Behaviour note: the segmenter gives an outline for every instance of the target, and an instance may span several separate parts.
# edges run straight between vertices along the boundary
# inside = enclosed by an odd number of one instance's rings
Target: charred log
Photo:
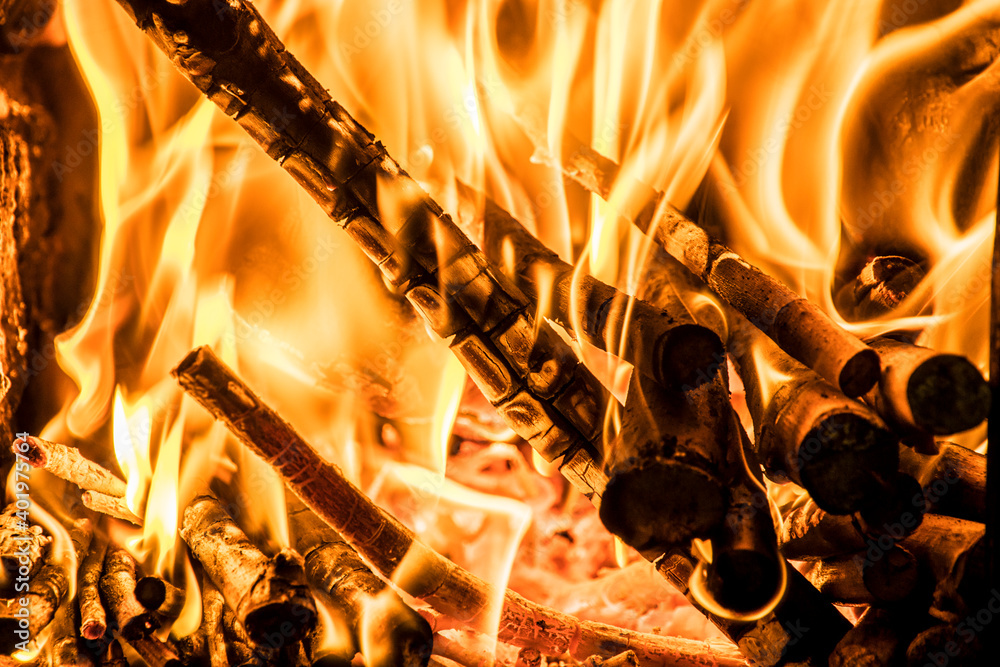
[[[98,640],[105,634],[107,627],[107,614],[101,599],[100,588],[100,583],[107,550],[107,539],[97,533],[92,543],[90,551],[82,561],[78,575],[78,591],[77,595],[80,615],[80,633],[86,640]]]
[[[217,586],[253,641],[263,643],[276,633],[294,643],[309,633],[316,624],[316,610],[307,586],[303,583],[304,573],[300,557],[292,552],[284,551],[271,559],[254,546],[217,500],[205,495],[194,500],[184,512],[180,534],[213,582]]]
[[[338,532],[385,578],[391,578],[404,592],[427,601],[442,612],[474,627],[482,623],[496,598],[503,601],[498,640],[518,646],[537,648],[542,652],[556,655],[571,651],[582,658],[595,654],[611,657],[630,647],[647,660],[672,660],[680,666],[699,659],[695,656],[707,650],[701,643],[631,632],[580,620],[533,603],[508,590],[502,595],[486,582],[465,571],[416,540],[410,530],[375,505],[344,477],[339,469],[323,460],[293,429],[268,407],[207,348],[200,348],[191,353],[174,372],[183,387],[250,448],[273,466],[285,482],[314,513]],[[711,652],[720,665],[739,664],[743,659],[715,648]]]
[[[726,459],[728,394],[720,380],[709,382],[687,392],[666,389],[641,374],[634,374],[631,380],[620,432],[610,446],[605,466],[609,479],[600,507],[601,520],[610,531],[639,551],[666,550],[696,537],[706,537],[722,523],[726,508]]]
[[[962,446],[944,442],[938,443],[939,453],[935,455],[920,454],[909,448],[900,448],[900,472],[913,476],[923,487],[923,499],[913,497],[914,504],[925,503],[927,512],[973,521],[984,522],[986,514],[986,456]]]
[[[328,594],[342,611],[354,635],[355,645],[360,645],[361,636],[369,638],[367,644],[385,648],[380,656],[366,656],[366,664],[381,666],[399,665],[404,666],[425,665],[431,651],[433,633],[428,623],[408,606],[367,567],[354,550],[340,535],[299,502],[293,502],[289,510],[289,520],[294,531],[296,548],[305,560],[305,570],[312,585]],[[388,598],[379,602],[379,614],[365,613],[370,600],[378,596]]]
[[[745,386],[748,407],[757,430],[753,448],[768,475],[777,482],[793,481],[807,490],[819,506],[834,513],[847,514],[881,501],[881,481],[892,477],[898,467],[898,443],[877,415],[865,405],[846,396],[812,371],[789,357],[739,315],[733,314],[729,344]]]
[[[877,382],[879,372],[877,355],[854,336],[837,325],[816,306],[794,292],[782,283],[759,270],[670,205],[663,194],[644,184],[632,181],[627,185],[630,192],[643,194],[633,199],[648,203],[639,210],[624,208],[619,212],[645,233],[650,233],[665,250],[711,287],[715,293],[769,337],[786,353],[813,370],[850,397],[861,396]],[[570,139],[562,143],[563,152],[560,162],[564,174],[591,192],[607,199],[614,187],[621,187],[619,165],[576,140]]]
[[[632,297],[586,274],[576,275],[573,266],[563,261],[530,233],[516,220],[488,199],[484,214],[484,249],[489,259],[502,266],[507,254],[514,265],[503,267],[523,292],[537,302],[541,294],[551,295],[553,316],[570,328],[578,322],[581,330],[576,333],[593,345],[624,358],[666,388],[695,387],[711,379],[724,351],[718,336],[711,330],[697,323],[679,297],[664,298],[656,305]]]
[[[68,562],[61,562],[55,558],[48,558],[31,581],[27,593],[18,593],[17,597],[0,601],[0,652],[9,655],[13,653],[18,643],[25,640],[34,640],[53,620],[69,591],[72,578],[77,573],[70,571],[72,564],[85,556],[93,536],[92,524],[88,519],[79,519],[69,530],[69,547],[73,553],[66,555]],[[20,622],[26,609],[30,611],[27,628],[23,627]]]
[[[105,560],[103,573],[100,580],[100,587],[105,606],[114,619],[116,628],[121,637],[135,647],[133,641],[143,637],[147,637],[162,625],[155,614],[144,608],[135,597],[138,565],[129,552],[117,546],[109,546]]]
[[[946,435],[968,430],[980,424],[987,416],[990,404],[990,390],[980,371],[967,359],[958,355],[938,353],[932,350],[883,337],[868,342],[880,357],[882,376],[878,385],[865,395],[865,399],[903,433],[916,431],[937,435]]]

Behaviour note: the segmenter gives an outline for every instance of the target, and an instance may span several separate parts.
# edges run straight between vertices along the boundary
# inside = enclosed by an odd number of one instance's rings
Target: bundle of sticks
[[[246,130],[350,236],[451,349],[505,422],[597,506],[606,527],[648,559],[733,641],[720,645],[636,633],[576,619],[495,588],[445,559],[358,491],[207,348],[195,349],[174,371],[182,387],[277,471],[298,500],[290,508],[296,548],[267,555],[245,535],[218,493],[197,498],[185,511],[180,532],[201,570],[203,629],[183,642],[153,637],[184,595],[152,579],[142,587],[134,559],[116,545],[92,560],[81,536],[72,542],[84,565],[95,559],[83,583],[95,579],[119,636],[153,665],[206,657],[213,664],[301,664],[353,658],[357,638],[380,629],[386,660],[366,654],[367,664],[427,664],[432,650],[450,645],[392,591],[396,588],[477,633],[493,632],[487,621],[499,605],[498,640],[544,655],[641,665],[835,664],[890,664],[946,651],[963,634],[965,620],[990,604],[983,581],[984,457],[934,438],[973,427],[985,418],[990,392],[970,362],[886,337],[865,343],[842,329],[814,306],[710,236],[651,189],[643,208],[619,212],[655,238],[665,251],[652,257],[637,296],[585,276],[583,280],[500,207],[487,199],[483,213],[485,237],[480,248],[287,51],[259,14],[246,0],[117,0],[192,83]],[[87,507],[136,522],[118,482],[55,446],[30,438],[15,445],[33,452],[28,462],[67,477],[87,491]],[[550,288],[552,317],[582,339],[626,358],[635,368],[624,406],[620,406],[551,326],[532,316]],[[618,178],[618,166],[584,146],[567,143],[560,163],[569,179],[607,197]],[[339,655],[320,657],[315,627],[320,605],[340,609],[356,641]],[[729,400],[727,351],[743,379],[755,437],[746,434]],[[802,487],[800,501],[774,508],[762,477]],[[679,295],[711,293],[726,317],[693,308]],[[869,309],[877,294],[900,289],[898,281],[881,290],[868,283],[857,291]],[[834,604],[868,607],[853,627]],[[49,601],[54,625],[65,593]],[[614,433],[604,429],[608,412],[618,413]],[[365,612],[383,594],[393,603]],[[394,205],[380,206],[380,194],[389,190]],[[971,655],[977,650],[972,640],[959,647]],[[858,278],[871,284],[874,270]]]

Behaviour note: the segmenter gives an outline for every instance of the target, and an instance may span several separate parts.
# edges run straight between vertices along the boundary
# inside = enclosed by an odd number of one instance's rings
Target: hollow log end
[[[136,598],[147,610],[156,610],[162,605],[166,598],[166,585],[160,578],[152,576],[144,576],[136,583],[135,594]]]
[[[991,400],[991,393],[988,384],[974,364],[962,356],[945,354],[929,357],[913,372],[907,385],[907,399],[916,424],[925,430],[936,435],[945,435],[966,431],[980,424],[988,416]]]
[[[717,601],[726,608],[739,612],[749,612],[763,607],[776,593],[779,583],[779,567],[774,556],[752,549],[731,549],[719,553],[714,558],[708,574],[709,589]]]
[[[723,520],[726,507],[726,489],[719,479],[698,467],[682,462],[657,458],[653,460],[635,461],[616,470],[610,479],[602,499],[599,516],[608,530],[619,537],[627,544],[641,551],[656,547],[666,547],[681,544],[695,537],[704,537]]]
[[[879,480],[892,477],[899,465],[898,442],[893,434],[866,416],[847,411],[829,415],[814,426],[803,439],[795,464],[800,482],[820,508],[833,514],[849,514],[871,503],[873,493],[882,491]]]
[[[272,644],[280,638],[280,645],[297,642],[315,629],[317,618],[317,610],[308,586],[304,584],[305,576],[301,559],[293,552],[283,551],[271,560],[266,570],[239,604],[238,615],[244,619],[243,623],[250,638],[259,644]]]

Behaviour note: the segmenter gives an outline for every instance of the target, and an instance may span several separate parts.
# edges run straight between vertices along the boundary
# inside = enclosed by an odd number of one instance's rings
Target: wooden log
[[[932,665],[945,664],[951,667],[976,667],[987,664],[991,657],[982,651],[983,641],[989,640],[989,631],[982,637],[968,626],[960,630],[956,624],[938,624],[920,632],[912,641],[906,649],[906,658],[909,665]]]
[[[913,613],[904,610],[870,607],[835,648],[829,659],[829,667],[895,667],[905,664],[907,647],[918,632]]]
[[[951,618],[965,607],[975,607],[988,595],[985,582],[984,528],[982,524],[939,515],[926,515],[917,529],[909,536],[898,526],[887,526],[880,535],[865,535],[850,517],[830,515],[808,502],[802,506],[786,513],[779,539],[784,556],[797,560],[818,560],[861,552],[864,556],[866,566],[878,562],[898,544],[914,555],[933,582],[934,608],[939,615]]]
[[[593,656],[589,658],[583,663],[584,667],[640,667],[640,664],[634,652],[630,651],[626,651],[610,659],[603,659],[599,657]]]
[[[883,336],[867,341],[880,357],[882,372],[880,382],[865,395],[865,400],[871,404],[893,425],[904,432],[917,431],[937,435],[946,435],[968,430],[980,424],[987,416],[990,405],[990,390],[980,371],[967,359],[959,355],[941,353]]]
[[[27,592],[17,591],[14,598],[0,600],[0,654],[11,655],[19,642],[35,639],[51,623],[69,591],[71,584],[70,577],[76,574],[68,571],[67,564],[54,557],[49,557],[31,580]],[[79,519],[69,529],[69,546],[75,555],[65,554],[67,558],[76,558],[77,562],[85,556],[93,536],[93,529],[89,519]],[[21,624],[25,611],[29,612],[27,629]]]
[[[33,468],[44,470],[58,477],[74,484],[85,491],[95,491],[106,495],[123,497],[126,493],[126,483],[112,472],[83,456],[78,449],[29,435],[15,440],[11,448],[15,454],[21,454]]]
[[[822,664],[835,646],[851,627],[847,619],[796,570],[786,563],[787,580],[785,593],[773,611],[761,618],[752,621],[719,616],[709,613],[692,593],[689,585],[694,569],[690,557],[680,550],[672,550],[656,561],[657,569],[726,635],[735,642],[750,664],[769,666],[807,664]]]
[[[912,596],[920,584],[920,571],[916,557],[900,546],[895,544],[883,557],[871,563],[863,554],[807,562],[803,575],[825,596],[835,603],[842,605],[862,606],[875,604],[898,603]]]
[[[786,566],[778,551],[776,534],[767,497],[762,484],[755,484],[746,471],[742,469],[729,485],[729,503],[725,521],[712,537],[713,558],[707,574],[708,589],[719,604],[741,613],[749,613],[762,608],[779,594],[781,568]],[[733,429],[743,432],[738,423],[733,423]]]
[[[93,657],[87,649],[86,643],[80,639],[75,626],[75,613],[72,605],[61,605],[51,625],[50,636],[45,646],[50,656],[50,667],[96,667],[96,663]]]
[[[269,558],[254,546],[217,500],[207,495],[195,499],[184,511],[180,533],[190,549],[223,595],[252,640],[257,643],[265,643],[273,636],[284,637],[286,642],[295,643],[310,632],[316,625],[316,611],[306,583],[301,558],[288,550]]]
[[[102,667],[129,667],[128,661],[118,639],[113,639],[108,646],[107,650],[103,658]]]
[[[186,597],[185,591],[174,586],[159,577],[148,575],[138,579],[135,591],[136,598],[146,609],[156,612],[162,619],[172,621],[178,617],[185,603]]]
[[[655,305],[630,296],[584,273],[575,280],[573,265],[563,261],[505,211],[487,198],[484,213],[484,251],[489,259],[501,266],[520,289],[534,301],[551,299],[551,316],[568,328],[581,327],[576,333],[592,345],[622,357],[666,388],[696,387],[712,378],[724,351],[721,340],[715,332],[697,323],[684,303],[675,295],[665,296]]]
[[[986,456],[954,443],[940,442],[939,453],[935,455],[922,454],[905,447],[900,449],[900,471],[913,477],[920,483],[927,512],[973,521],[984,522],[986,513]],[[921,502],[919,498],[914,498],[915,503]]]
[[[289,522],[293,532],[295,548],[305,559],[305,570],[312,586],[327,593],[344,615],[353,633],[355,645],[361,645],[360,637],[365,637],[368,644],[383,648],[378,656],[365,656],[367,665],[380,667],[426,665],[431,652],[433,632],[426,620],[407,605],[374,574],[345,540],[297,499],[293,497],[289,503]],[[369,601],[377,596],[385,598],[378,606],[378,614],[371,613]]]
[[[592,654],[611,656],[629,648],[635,649],[642,659],[680,666],[701,664],[706,655],[720,665],[743,664],[741,656],[698,642],[642,634],[580,620],[530,602],[510,590],[497,592],[491,585],[464,570],[416,540],[412,532],[374,504],[341,474],[339,469],[323,460],[294,430],[266,405],[206,347],[191,352],[174,371],[182,387],[263,459],[271,464],[289,487],[321,519],[341,534],[383,577],[390,579],[408,594],[428,601],[436,609],[476,628],[487,620],[494,600],[502,600],[498,640],[521,647],[533,647],[550,656],[570,651],[582,659]]]
[[[205,630],[209,667],[229,667],[225,638],[223,632],[223,617],[225,606],[225,601],[221,593],[208,576],[203,578],[201,583],[202,595],[202,625]]]
[[[589,497],[602,494],[589,472],[601,462],[601,417],[607,397],[603,387],[547,323],[534,324],[530,301],[501,273],[493,267],[451,219],[389,155],[367,130],[357,123],[287,51],[253,7],[247,2],[216,3],[200,0],[179,4],[162,0],[118,0],[125,10],[196,86],[247,131],[280,165],[284,167],[379,267],[388,283],[402,292],[438,335],[451,341],[451,347],[487,397],[516,433],[526,439],[548,462],[557,462],[569,480]],[[378,191],[392,190],[392,204],[379,202]]]
[[[143,526],[143,520],[133,513],[124,497],[107,495],[96,491],[85,491],[82,495],[82,501],[85,507],[99,513],[129,522],[137,526]]]
[[[868,261],[859,273],[855,280],[844,287],[845,296],[838,298],[838,309],[855,321],[874,319],[888,314],[895,310],[917,286],[926,275],[919,264],[908,258],[900,256],[879,256]]]
[[[807,490],[820,507],[838,514],[847,514],[881,501],[881,481],[892,477],[898,467],[898,441],[876,414],[864,404],[849,398],[808,368],[791,358],[737,313],[731,313],[729,347],[746,389],[747,405],[755,425],[754,452],[770,478],[779,482],[793,481]]]
[[[721,381],[705,383],[686,392],[666,389],[642,374],[634,374],[630,383],[620,431],[609,447],[605,465],[608,480],[600,507],[600,519],[609,530],[638,551],[666,550],[696,537],[707,537],[722,523],[727,505],[726,477],[723,473],[726,461],[728,392]]]
[[[144,608],[135,598],[137,563],[128,551],[115,545],[109,545],[104,563],[104,569],[100,581],[100,588],[106,607],[113,617],[118,634],[134,647],[133,640],[148,636],[160,627],[161,623],[154,613]]]
[[[81,563],[78,575],[78,588],[77,597],[80,615],[80,635],[86,639],[94,641],[104,636],[107,628],[107,614],[100,597],[100,582],[107,550],[107,539],[99,534],[95,534],[90,550]]]
[[[515,667],[541,667],[542,654],[537,649],[529,648],[523,648],[518,652],[518,656],[516,660]]]
[[[623,202],[619,213],[657,241],[667,252],[708,284],[716,294],[775,342],[785,352],[814,371],[850,397],[858,397],[875,385],[879,376],[877,355],[854,336],[835,323],[817,307],[777,280],[765,274],[686,217],[667,202],[664,194],[636,181],[622,183],[619,178],[620,166],[575,139],[565,138],[562,144],[563,154],[560,163],[564,174],[591,192],[607,199],[614,187],[623,187],[635,196],[630,201],[646,203],[640,209]]]
[[[35,574],[42,564],[44,550],[53,539],[45,534],[41,526],[29,524],[25,518],[28,513],[26,509],[19,510],[16,503],[10,503],[0,515],[0,559],[9,582],[13,582],[20,574],[26,578]]]
[[[125,640],[136,652],[142,659],[148,667],[184,667],[185,663],[182,660],[179,652],[171,642],[163,641],[151,636],[140,636]]]

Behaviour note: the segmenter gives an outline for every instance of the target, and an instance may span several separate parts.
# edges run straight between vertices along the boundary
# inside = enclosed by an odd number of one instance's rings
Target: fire
[[[634,296],[640,289],[654,241],[629,222],[657,192],[718,235],[750,262],[780,279],[854,334],[867,337],[901,329],[919,332],[918,342],[986,365],[990,254],[995,223],[997,54],[993,38],[1000,15],[987,1],[969,2],[944,16],[889,10],[862,0],[820,6],[811,0],[667,2],[658,0],[538,1],[260,0],[254,4],[291,51],[372,132],[475,241],[480,240],[485,195],[497,201],[575,268]],[[209,344],[292,425],[381,505],[399,509],[423,541],[503,590],[533,523],[530,502],[470,489],[449,478],[449,455],[468,377],[462,366],[370,265],[291,179],[185,81],[112,0],[64,0],[66,34],[99,108],[102,239],[97,294],[82,321],[57,339],[58,362],[79,390],[46,431],[99,440],[104,429],[127,484],[126,504],[144,523],[130,546],[150,571],[185,583],[190,596],[172,632],[187,635],[201,623],[197,576],[177,547],[180,514],[193,497],[209,491],[255,500],[237,520],[270,553],[290,546],[283,480],[182,394],[168,373],[190,348]],[[927,268],[925,277],[897,308],[875,319],[851,319],[835,299],[874,254],[901,254]],[[619,328],[604,353],[575,338],[572,349],[623,404],[632,372]],[[589,146],[620,165],[618,176],[599,198],[563,181],[576,145]],[[756,620],[773,610],[788,582],[782,567],[778,594],[760,610],[737,616],[715,603],[704,582],[711,549],[704,543],[691,581],[693,594],[709,611],[732,618]],[[582,322],[552,322],[554,277],[544,275],[534,325],[549,324],[568,341]],[[789,378],[754,349],[765,404]],[[726,308],[702,293],[684,300],[698,322],[724,320]],[[326,650],[342,649],[348,632],[319,604]],[[378,208],[389,217],[412,203],[380,183]],[[612,400],[604,420],[605,444],[620,431],[622,415]],[[624,569],[631,555],[624,543],[609,540],[609,559]],[[421,552],[415,548],[398,577],[419,577]],[[532,451],[533,470],[554,478],[558,468]],[[984,440],[982,427],[957,438],[973,447]],[[771,485],[768,496],[787,499],[796,492]],[[368,600],[375,615],[383,599]]]

